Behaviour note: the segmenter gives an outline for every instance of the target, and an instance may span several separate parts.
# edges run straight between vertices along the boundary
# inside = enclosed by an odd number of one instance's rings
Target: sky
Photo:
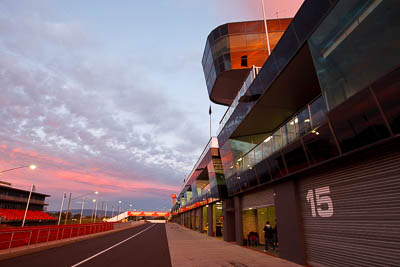
[[[1,173],[0,180],[11,183],[14,187],[29,190],[33,183],[37,192],[49,194],[47,210],[59,210],[63,193],[72,193],[71,208],[81,208],[82,195],[116,206],[119,200],[123,209],[129,209],[131,203],[136,210],[168,210],[171,206],[171,194],[179,192],[184,179],[190,172],[209,139],[209,105],[212,105],[212,131],[214,136],[226,107],[213,104],[209,100],[201,63],[207,36],[217,26],[229,22],[262,19],[261,0],[167,0],[149,1],[13,0],[1,0],[0,6],[0,171],[34,163],[39,167],[33,171],[27,168]],[[267,18],[293,17],[304,0],[265,0]]]

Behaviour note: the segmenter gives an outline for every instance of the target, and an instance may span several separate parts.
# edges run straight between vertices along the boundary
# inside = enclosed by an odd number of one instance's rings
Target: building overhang
[[[250,67],[245,69],[235,69],[223,72],[217,77],[213,88],[209,93],[210,100],[215,103],[218,104],[229,106],[235,98],[238,93],[238,91],[249,74],[251,69]]]
[[[256,102],[252,109],[235,130],[230,138],[238,138],[253,135],[267,133],[271,132],[321,93],[320,87],[308,45],[305,44],[272,84],[263,95],[252,96],[250,89],[242,98],[246,101],[247,100]]]

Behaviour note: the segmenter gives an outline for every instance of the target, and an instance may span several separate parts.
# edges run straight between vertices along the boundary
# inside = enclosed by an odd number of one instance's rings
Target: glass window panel
[[[320,0],[318,1],[304,1],[301,7],[294,18],[292,22],[293,27],[300,41],[303,42],[314,29],[326,12],[331,8],[331,4],[329,0]]]
[[[289,142],[288,137],[287,125],[285,123],[285,125],[281,127],[281,132],[282,136],[281,141],[282,139],[281,147],[282,147],[286,146]]]
[[[269,165],[272,178],[275,179],[285,176],[287,173],[285,165],[282,157],[280,153],[281,152],[277,152],[273,154],[268,158],[268,165]]]
[[[271,53],[271,56],[266,62],[263,66],[259,73],[258,78],[259,76],[261,80],[263,85],[263,92],[259,92],[262,94],[270,86],[272,82],[275,78],[277,76],[278,72],[277,66],[274,58]]]
[[[263,143],[259,144],[255,149],[255,154],[254,165],[258,163],[262,160],[263,157],[262,152],[263,152],[262,149]]]
[[[377,82],[372,85],[373,89],[385,115],[389,123],[394,134],[400,134],[400,72],[400,68],[382,78]]]
[[[296,126],[298,122],[298,120],[299,119],[295,118],[293,119],[287,123],[286,127],[287,133],[287,137],[288,143],[290,143],[297,139],[296,128]]]
[[[251,22],[246,22],[246,31],[247,33],[260,32],[265,32],[264,29],[263,21],[249,21]]]
[[[302,137],[306,150],[307,155],[311,165],[313,165],[339,155],[339,150],[338,152],[337,146],[329,127],[327,123],[318,128],[314,131]]]
[[[362,146],[373,143],[384,138],[389,137],[389,132],[380,113],[371,93],[368,88],[367,88],[354,96],[334,109],[330,111],[329,116],[333,129],[335,132],[336,136],[341,148],[342,152],[347,152]]]
[[[271,153],[272,155],[273,150],[272,141],[272,136],[268,137],[264,140],[264,141],[262,145],[263,147],[263,159],[267,158]]]
[[[238,176],[238,180],[241,190],[244,190],[248,188],[249,186],[249,184],[246,176],[243,173]]]
[[[311,122],[309,114],[308,105],[306,108],[297,115],[298,123],[296,124],[298,131],[299,135],[302,136],[310,131],[311,131]]]
[[[268,52],[267,54],[266,50],[256,50],[254,51],[249,51],[245,52],[248,54],[248,65],[250,66],[254,66],[252,65],[259,67],[263,66],[267,57],[268,57]]]
[[[245,23],[230,23],[229,22],[228,27],[229,34],[236,33],[245,33],[246,29],[246,27]]]
[[[255,165],[255,169],[257,173],[257,175],[260,181],[260,183],[265,183],[271,180],[271,177],[267,160],[264,160]]]
[[[250,50],[264,50],[265,48],[265,34],[248,34],[247,36],[246,34],[247,44],[247,49]]]
[[[281,38],[280,42],[279,40],[279,45],[275,47],[274,51],[275,53],[275,57],[277,61],[279,68],[282,69],[286,66],[289,61],[300,47],[292,27],[290,26],[289,26]]]
[[[258,182],[256,174],[254,168],[250,168],[252,169],[247,170],[244,174],[246,177],[249,184],[249,187],[252,187],[258,185]]]
[[[246,35],[230,35],[229,38],[230,48],[231,52],[238,51],[246,50]]]
[[[318,127],[320,125],[326,121],[326,113],[327,111],[325,102],[323,97],[321,96],[312,103],[310,104],[311,120],[311,124],[312,128]]]
[[[243,171],[245,171],[251,167],[250,156],[250,154],[245,154],[247,155],[243,156]]]
[[[278,151],[282,146],[282,142],[281,129],[279,129],[272,135],[273,147],[273,151]]]
[[[307,168],[309,166],[304,149],[300,140],[297,140],[297,141],[290,144],[287,147],[283,148],[282,153],[284,156],[288,172],[291,173]]]
[[[400,27],[394,26],[387,27],[383,25],[400,25],[399,0],[377,1],[353,0],[351,1],[337,1],[333,8],[314,32],[309,39],[309,44],[314,63],[321,87],[327,99],[328,109],[332,109],[350,97],[368,86],[382,76],[397,67],[400,61],[400,51],[399,47],[400,35]],[[373,38],[370,37],[373,32]]]
[[[227,35],[228,33],[228,25],[226,24],[219,27],[220,28],[220,32],[221,36]]]

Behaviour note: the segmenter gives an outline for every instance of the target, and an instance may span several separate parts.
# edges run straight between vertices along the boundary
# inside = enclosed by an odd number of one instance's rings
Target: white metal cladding
[[[298,188],[302,211],[307,260],[309,265],[316,266],[400,266],[400,146],[395,144],[383,152],[370,149],[369,153],[360,153],[355,157],[349,159],[347,164],[338,164],[323,173],[298,180]]]
[[[240,205],[242,210],[246,210],[250,208],[259,208],[274,205],[274,192],[272,188],[266,188],[268,189],[257,190],[253,190],[249,192],[242,195],[240,201],[241,201],[241,205]]]

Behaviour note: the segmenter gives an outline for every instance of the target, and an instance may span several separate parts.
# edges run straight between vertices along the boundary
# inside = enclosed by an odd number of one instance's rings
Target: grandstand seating
[[[25,210],[7,209],[0,209],[0,217],[2,217],[2,220],[7,221],[19,221],[23,220]],[[53,217],[46,213],[42,211],[36,211],[28,210],[26,218],[27,221],[51,220],[55,220],[57,219]]]

